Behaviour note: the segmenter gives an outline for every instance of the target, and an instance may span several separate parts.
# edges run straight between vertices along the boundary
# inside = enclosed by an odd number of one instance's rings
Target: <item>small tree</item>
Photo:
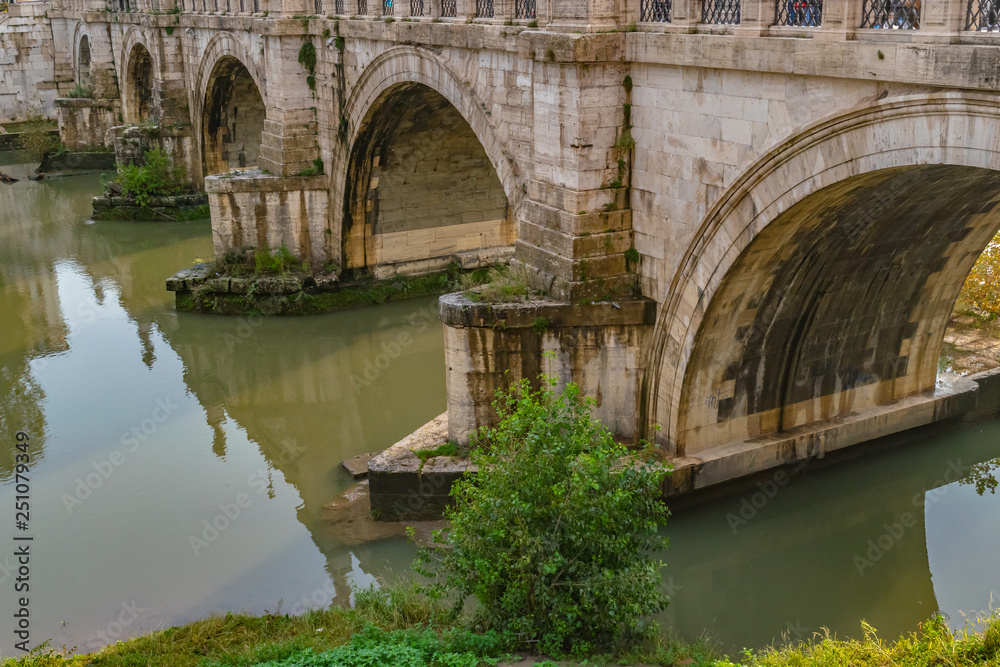
[[[614,441],[605,427],[591,417],[592,400],[584,398],[574,383],[557,393],[554,379],[544,378],[542,390],[532,391],[526,381],[499,395],[495,404],[501,419],[496,427],[483,429],[474,440],[473,460],[479,472],[456,483],[452,491],[457,505],[447,512],[451,530],[435,535],[440,547],[421,550],[416,567],[419,572],[434,579],[431,589],[435,594],[458,593],[458,606],[470,594],[480,601],[476,620],[490,629],[511,633],[526,642],[537,642],[543,651],[558,653],[570,649],[584,653],[641,632],[644,616],[663,610],[668,600],[661,590],[661,562],[650,559],[651,553],[667,547],[657,530],[669,513],[659,497],[666,466],[642,460]]]

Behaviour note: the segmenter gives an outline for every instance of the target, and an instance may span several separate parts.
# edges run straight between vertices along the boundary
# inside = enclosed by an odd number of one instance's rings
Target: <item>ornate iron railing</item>
[[[862,7],[862,17],[860,28],[891,29],[919,29],[920,20],[921,0],[864,0]]]
[[[334,4],[335,14],[340,15],[345,14],[344,5],[344,0],[335,0]]]
[[[393,0],[382,0],[382,16],[393,16],[394,12]]]
[[[476,18],[494,18],[494,5],[493,0],[476,0]]]
[[[410,0],[410,12],[411,16],[424,16],[424,4],[423,0]]]
[[[357,0],[357,14],[362,16],[367,14],[368,12],[367,4],[367,0]]]
[[[671,17],[672,4],[671,0],[641,0],[640,5],[640,22],[671,22]]]
[[[537,19],[536,4],[536,0],[515,0],[514,9],[514,19]]]
[[[702,8],[702,23],[711,24],[739,24],[741,8],[740,0],[704,0]]]
[[[964,29],[972,31],[993,32],[1000,31],[1000,1],[996,0],[969,0],[966,24]]]
[[[441,0],[441,17],[453,18],[457,16],[457,0]]]
[[[776,8],[775,25],[810,27],[819,27],[822,23],[823,0],[777,0]]]

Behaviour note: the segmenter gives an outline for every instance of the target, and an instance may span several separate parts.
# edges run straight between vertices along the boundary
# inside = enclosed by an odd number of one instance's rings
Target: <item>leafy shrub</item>
[[[256,274],[283,274],[289,270],[299,270],[305,267],[303,262],[294,256],[287,247],[282,246],[272,252],[265,249],[258,249],[254,255]]]
[[[152,198],[177,194],[189,190],[190,186],[184,182],[186,178],[186,172],[183,165],[172,166],[170,154],[159,148],[153,148],[146,152],[144,165],[118,163],[116,176],[113,182],[121,188],[124,195],[135,200],[140,206],[147,206]]]
[[[420,551],[414,568],[434,580],[427,592],[440,596],[458,593],[457,613],[468,594],[477,598],[476,623],[536,643],[543,652],[560,653],[570,648],[583,654],[641,634],[644,616],[663,610],[668,600],[660,590],[662,564],[648,557],[667,545],[657,532],[668,512],[658,497],[667,468],[660,464],[641,461],[616,442],[604,426],[591,417],[592,400],[584,398],[574,383],[557,393],[554,379],[544,377],[543,388],[534,392],[525,380],[506,393],[499,393],[495,406],[500,418],[498,426],[481,430],[474,439],[473,459],[480,472],[455,484],[452,491],[457,505],[446,514],[452,526],[434,536],[440,547]]]
[[[976,310],[979,315],[994,319],[1000,316],[1000,232],[992,240],[975,264],[964,284],[959,298],[962,302]]]

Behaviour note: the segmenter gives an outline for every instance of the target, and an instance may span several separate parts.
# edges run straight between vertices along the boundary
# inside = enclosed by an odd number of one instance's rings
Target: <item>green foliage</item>
[[[331,36],[331,31],[328,27],[323,30],[322,34],[322,38],[325,39],[329,39]]]
[[[152,198],[177,194],[190,190],[190,185],[186,183],[186,172],[183,165],[172,166],[170,154],[159,148],[152,148],[146,152],[144,165],[118,163],[114,183],[120,186],[125,196],[135,200],[140,206],[148,206]]]
[[[90,87],[77,84],[67,94],[67,98],[76,98],[81,99],[86,98],[88,99],[93,97],[93,91]]]
[[[254,253],[255,269],[255,274],[259,275],[274,274],[283,274],[291,270],[301,270],[305,268],[305,263],[293,255],[287,247],[282,246],[270,253],[265,249],[259,249]]]
[[[514,635],[548,653],[574,652],[586,654],[621,641],[631,641],[644,633],[643,617],[662,610],[668,601],[660,589],[662,564],[648,556],[667,545],[657,532],[668,512],[658,497],[667,468],[660,464],[641,461],[615,442],[605,427],[590,416],[594,401],[584,398],[574,383],[557,392],[554,378],[543,378],[543,388],[534,392],[525,379],[495,401],[499,424],[476,433],[472,458],[479,472],[456,483],[451,491],[457,505],[447,512],[451,530],[434,535],[439,547],[421,549],[414,568],[434,581],[427,590],[434,595],[456,594],[460,604],[469,594],[477,598],[476,622],[486,628]]]
[[[626,152],[631,151],[636,145],[631,133],[631,127],[625,126],[622,131],[613,147],[619,151]]]
[[[312,166],[294,175],[301,177],[313,177],[324,173],[324,164],[321,158],[315,158]]]
[[[315,71],[317,63],[317,55],[315,47],[311,41],[307,39],[303,41],[298,56],[298,62],[308,71],[307,84],[311,90],[315,91],[316,84],[315,77]]]
[[[335,40],[335,48],[339,51],[343,51],[345,48],[345,38],[339,35]]]
[[[626,93],[631,93],[633,88],[633,83],[632,79],[630,75],[626,75],[623,81],[623,85],[625,89]]]
[[[894,665],[913,667],[996,665],[1000,659],[1000,617],[995,615],[979,633],[965,631],[956,636],[948,627],[942,616],[935,616],[921,625],[920,630],[891,643],[886,642],[877,636],[876,630],[866,623],[862,623],[863,640],[837,640],[827,635],[814,642],[775,649],[767,649],[755,656],[751,654],[742,664],[755,667],[807,667],[829,665],[841,665],[881,667]],[[730,667],[733,663],[721,660],[718,667]]]
[[[623,253],[627,263],[631,265],[639,263],[640,256],[637,250],[633,247],[628,249]]]
[[[531,328],[534,332],[540,335],[544,334],[548,330],[550,323],[548,319],[540,316],[536,318],[532,321]]]
[[[1000,314],[1000,232],[991,241],[975,263],[963,286],[958,300],[972,309],[974,313],[984,319],[996,319]]]
[[[448,630],[441,634],[427,628],[412,628],[387,631],[369,623],[352,637],[349,644],[323,653],[317,653],[312,650],[303,651],[283,660],[258,663],[258,667],[370,667],[374,666],[397,667],[477,667],[481,665],[496,665],[503,650],[503,640],[493,634],[478,636],[462,630]]]
[[[452,442],[446,442],[432,449],[416,450],[413,451],[414,455],[424,464],[429,459],[440,456],[456,456],[459,452],[456,443]]]
[[[460,288],[466,297],[472,300],[493,303],[525,300],[531,293],[527,274],[524,269],[513,270],[508,266],[489,268],[487,271],[475,271],[462,277]]]
[[[545,55],[545,59],[550,62],[553,62],[555,59],[555,55],[554,50],[550,48],[546,50]]]
[[[537,20],[532,20],[528,22],[527,27],[532,28],[537,28],[538,24]]]

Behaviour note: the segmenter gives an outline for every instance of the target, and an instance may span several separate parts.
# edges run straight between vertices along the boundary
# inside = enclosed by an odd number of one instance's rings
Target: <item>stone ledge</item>
[[[325,190],[329,187],[328,176],[322,174],[310,177],[296,176],[280,176],[272,174],[265,174],[258,168],[242,170],[237,170],[206,177],[204,183],[206,192],[211,194],[274,192],[280,192],[294,190]]]
[[[422,462],[414,452],[434,449],[448,442],[448,418],[445,412],[371,459],[368,466],[372,516],[381,521],[392,521],[439,518],[445,509],[453,503],[450,494],[452,484],[468,472],[475,472],[476,468],[469,459],[439,455]]]
[[[457,327],[475,327],[494,328],[501,321],[505,329],[518,328],[530,328],[537,325],[538,317],[544,317],[551,328],[602,325],[655,325],[657,303],[650,298],[634,298],[585,304],[577,304],[548,298],[534,298],[527,301],[492,303],[472,301],[462,293],[452,293],[440,298],[440,316],[444,324]]]
[[[714,447],[673,461],[674,471],[665,483],[664,496],[669,497],[679,496],[798,461],[823,458],[827,453],[942,420],[960,416],[975,410],[979,396],[979,383],[968,378],[950,377],[932,393],[908,397],[863,413],[839,417],[774,435]]]
[[[978,401],[976,407],[964,415],[963,419],[967,421],[976,421],[1000,416],[1000,367],[968,376],[964,379],[974,381],[978,386]]]

